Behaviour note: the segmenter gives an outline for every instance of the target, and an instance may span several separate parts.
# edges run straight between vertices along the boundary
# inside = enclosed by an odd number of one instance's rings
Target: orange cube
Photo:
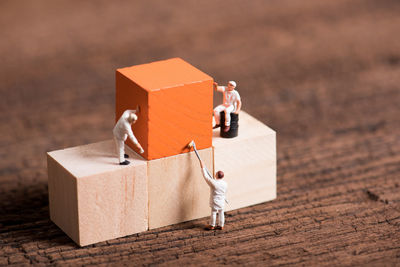
[[[212,122],[213,100],[213,78],[194,67],[180,58],[175,58],[152,63],[117,69],[116,74],[116,122],[125,110],[134,109],[139,105],[138,121],[132,125],[133,132],[145,151],[143,157],[150,160],[166,157],[188,152],[187,145],[191,140],[195,140],[198,149],[204,149],[212,146]],[[128,139],[127,145],[138,152],[132,142]]]

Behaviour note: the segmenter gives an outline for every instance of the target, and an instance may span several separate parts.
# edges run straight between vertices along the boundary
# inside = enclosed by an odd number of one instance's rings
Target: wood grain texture
[[[114,140],[100,142],[51,152],[48,153],[49,203],[51,220],[70,236],[78,245],[83,246],[148,230],[148,195],[147,162],[127,148],[126,152],[130,157],[130,165],[121,167],[118,163]]]
[[[64,167],[52,157],[48,154],[47,159],[48,179],[49,201],[49,211],[51,220],[61,228],[73,240],[78,243],[80,239],[79,232],[78,192],[77,179]]]
[[[191,1],[181,0],[168,5],[157,2],[76,2],[72,5],[69,1],[1,1],[0,31],[3,37],[0,43],[1,64],[0,71],[0,265],[34,264],[39,265],[129,264],[144,265],[269,265],[345,266],[354,265],[394,266],[400,263],[400,216],[400,119],[399,114],[400,92],[400,38],[398,32],[400,4],[397,0],[277,1]],[[226,231],[206,232],[202,229],[208,219],[197,220],[80,248],[49,220],[45,151],[53,150],[111,139],[114,122],[114,72],[116,68],[149,62],[179,56],[210,75],[222,84],[235,79],[246,111],[276,131],[278,164],[277,199],[271,202],[228,212],[226,216]],[[221,102],[220,96],[216,96],[214,106]]]

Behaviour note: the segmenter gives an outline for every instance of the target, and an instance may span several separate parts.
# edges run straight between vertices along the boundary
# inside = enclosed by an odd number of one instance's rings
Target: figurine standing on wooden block
[[[132,131],[131,127],[132,123],[136,122],[138,118],[136,114],[136,110],[126,110],[120,118],[116,124],[113,130],[114,137],[117,149],[119,156],[119,165],[128,165],[130,162],[124,159],[129,157],[124,151],[124,143],[128,136],[131,140],[136,146],[141,154],[145,152],[142,147],[137,140]]]
[[[217,106],[214,110],[215,126],[212,128],[217,128],[221,126],[220,123],[220,112],[225,111],[225,124],[223,130],[224,132],[228,132],[230,130],[231,114],[232,113],[238,114],[240,112],[242,104],[241,99],[239,93],[235,90],[236,86],[236,82],[232,81],[229,81],[227,86],[220,86],[214,81],[214,89],[219,92],[223,93],[223,104]]]
[[[225,195],[227,188],[227,183],[223,180],[224,174],[221,170],[216,173],[216,180],[212,177],[207,169],[200,158],[200,164],[202,169],[202,173],[205,180],[210,187],[211,191],[210,192],[210,198],[211,216],[210,225],[206,227],[207,230],[211,230],[215,229],[222,230],[224,227],[225,218],[224,216],[225,200]],[[218,213],[219,221],[216,227],[216,221],[217,215]]]
[[[193,148],[199,160],[202,171],[203,176],[206,182],[210,188],[210,198],[211,216],[210,225],[206,227],[207,230],[211,230],[216,229],[221,230],[223,229],[225,220],[224,215],[225,202],[226,202],[225,194],[227,190],[227,183],[223,180],[224,174],[221,170],[216,173],[216,179],[213,178],[204,164],[199,155],[197,151],[195,142],[191,141],[188,145],[188,149]],[[216,222],[217,213],[219,217],[219,222],[217,227]]]

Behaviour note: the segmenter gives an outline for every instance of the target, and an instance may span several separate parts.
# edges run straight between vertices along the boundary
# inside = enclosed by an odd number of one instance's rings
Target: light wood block
[[[143,157],[149,160],[172,156],[188,152],[186,145],[191,140],[196,140],[198,149],[210,148],[212,144],[212,119],[211,112],[213,108],[213,79],[209,76],[178,57],[166,60],[118,69],[116,73],[116,121],[126,109],[135,109],[139,105],[138,121],[132,126],[133,132],[144,149]],[[137,149],[129,139],[127,143],[133,150]]]
[[[214,130],[213,135],[214,159],[214,167],[215,171],[222,170],[225,174],[225,179],[228,184],[227,197],[229,203],[226,207],[226,210],[232,210],[276,199],[276,133],[271,129],[242,110],[239,116],[239,133],[238,137],[230,139],[221,138],[219,135],[219,129]]]
[[[149,229],[152,229],[194,219],[210,215],[209,199],[210,195],[210,191],[209,187],[204,180],[198,160],[194,152],[192,152],[160,159],[148,161],[148,177],[149,199]],[[199,150],[199,154],[203,161],[211,172],[213,171],[213,152],[211,147],[207,149]]]
[[[116,157],[115,145],[113,140],[50,152],[47,155],[50,216],[52,221],[57,225],[79,245],[83,246],[148,230],[147,162],[132,151],[126,147],[126,153],[130,155],[130,165],[120,166]]]

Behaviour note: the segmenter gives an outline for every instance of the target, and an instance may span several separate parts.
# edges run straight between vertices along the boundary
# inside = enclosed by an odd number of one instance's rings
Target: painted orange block
[[[191,140],[195,140],[198,149],[204,149],[212,146],[212,121],[213,99],[213,78],[179,58],[174,58],[152,63],[117,69],[116,74],[116,122],[126,109],[135,109],[139,105],[138,121],[132,126],[132,130],[145,151],[143,157],[150,160],[166,157],[188,152],[187,145]],[[130,140],[126,143],[137,152]]]

